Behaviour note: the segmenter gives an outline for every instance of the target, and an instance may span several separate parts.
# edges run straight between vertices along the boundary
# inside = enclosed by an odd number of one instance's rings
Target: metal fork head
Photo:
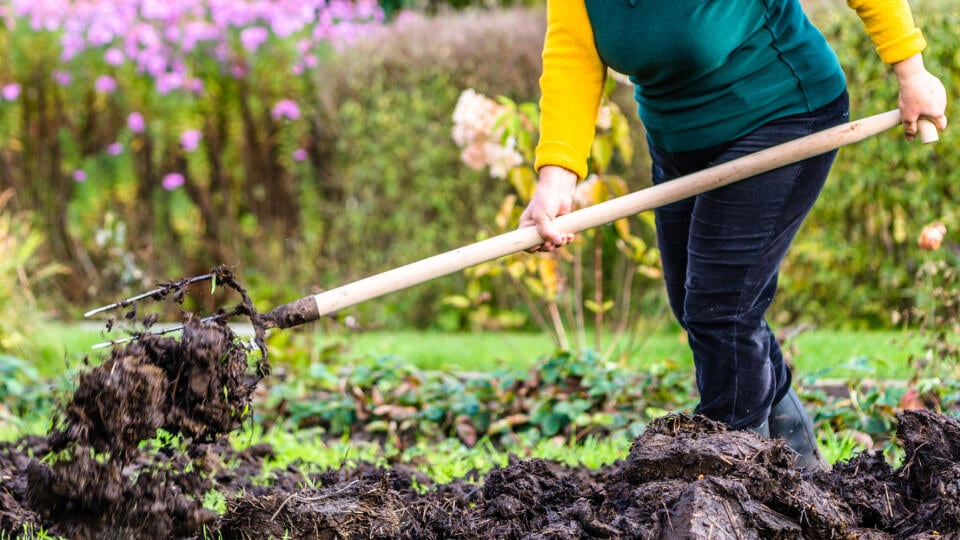
[[[156,300],[162,300],[172,292],[179,292],[189,285],[195,283],[210,280],[215,278],[215,273],[209,273],[162,284],[156,288],[146,292],[103,306],[88,311],[84,313],[84,319],[100,313],[130,306],[141,300],[149,298]]]
[[[205,274],[162,283],[153,289],[88,311],[84,314],[86,318],[102,313],[118,309],[133,307],[123,318],[133,323],[136,318],[137,307],[145,300],[163,301],[169,297],[177,304],[183,303],[188,287],[194,284],[207,281],[212,282],[211,295],[220,284],[239,293],[243,297],[243,301],[232,309],[221,310],[215,315],[200,318],[200,322],[223,322],[235,315],[248,315],[252,318],[256,316],[250,299],[229,270],[225,266],[221,265]],[[156,314],[152,314],[137,322],[143,329],[128,330],[130,336],[98,343],[92,347],[96,349],[127,343],[149,335],[162,335],[181,331],[185,327],[181,324],[151,329],[160,317]],[[114,318],[107,320],[107,332],[113,330]]]

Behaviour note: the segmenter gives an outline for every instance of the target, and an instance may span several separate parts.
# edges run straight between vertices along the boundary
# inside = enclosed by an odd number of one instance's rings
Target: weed
[[[227,510],[227,498],[223,493],[215,489],[211,489],[203,496],[203,507],[213,511],[222,516]]]
[[[836,463],[839,461],[846,461],[852,458],[856,454],[868,449],[860,443],[853,434],[848,431],[840,433],[835,432],[828,424],[825,429],[820,431],[817,435],[820,449],[825,459],[830,463]]]

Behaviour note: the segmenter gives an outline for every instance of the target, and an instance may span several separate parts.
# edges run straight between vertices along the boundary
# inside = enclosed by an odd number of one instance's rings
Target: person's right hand
[[[574,190],[578,179],[575,173],[559,166],[545,166],[540,169],[538,183],[533,196],[530,202],[520,217],[519,228],[534,226],[545,242],[529,251],[550,251],[574,241],[574,233],[559,230],[554,223],[554,219],[571,211],[572,207]]]
[[[929,119],[940,131],[947,128],[947,120],[945,113],[947,98],[943,83],[935,76],[929,73],[924,66],[922,57],[919,53],[893,65],[894,71],[897,77],[899,89],[899,98],[898,103],[907,140],[914,139],[918,131],[917,121],[921,118]]]

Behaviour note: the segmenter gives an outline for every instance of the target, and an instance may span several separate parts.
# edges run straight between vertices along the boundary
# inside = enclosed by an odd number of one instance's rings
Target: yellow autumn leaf
[[[458,309],[465,309],[469,308],[471,304],[470,300],[466,297],[462,295],[452,295],[443,298],[442,303]]]
[[[561,281],[561,277],[559,273],[559,266],[557,260],[553,257],[544,256],[539,258],[539,263],[538,272],[540,279],[543,284],[545,289],[550,293],[551,297],[556,293],[560,286]]]
[[[510,276],[515,279],[520,279],[526,272],[525,261],[516,260],[507,265],[507,271]]]
[[[614,222],[614,226],[617,232],[621,238],[631,238],[630,227],[628,218],[622,218]]]
[[[516,205],[517,196],[515,195],[511,194],[505,197],[495,218],[495,222],[499,230],[505,230],[511,226],[513,211]]]
[[[541,298],[545,297],[545,291],[543,286],[541,282],[533,277],[528,276],[524,278],[524,284],[527,288],[532,296]]]
[[[531,199],[536,186],[537,178],[532,168],[528,167],[513,167],[508,174],[509,181],[519,196],[521,201],[527,202]]]

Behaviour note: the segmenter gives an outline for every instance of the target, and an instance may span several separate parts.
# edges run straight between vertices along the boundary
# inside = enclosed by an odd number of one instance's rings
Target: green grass
[[[797,373],[801,376],[818,375],[825,378],[853,378],[908,379],[912,374],[909,362],[910,356],[917,356],[923,354],[923,340],[914,334],[903,331],[876,331],[870,332],[854,331],[817,330],[798,335],[788,348],[793,350],[793,359]]]
[[[551,439],[544,439],[534,442],[515,441],[502,448],[496,447],[487,440],[481,440],[472,449],[455,438],[436,442],[419,442],[408,448],[401,450],[389,445],[345,439],[337,441],[325,440],[317,429],[308,429],[292,431],[277,427],[264,432],[260,425],[247,423],[242,430],[230,436],[235,449],[242,450],[253,444],[270,443],[275,455],[265,462],[260,478],[256,482],[267,486],[271,481],[273,471],[283,471],[292,463],[305,473],[356,466],[358,462],[368,462],[387,467],[392,463],[404,463],[414,466],[439,483],[447,483],[475,472],[484,473],[497,466],[508,466],[511,453],[525,459],[540,458],[556,461],[569,466],[585,466],[596,469],[627,457],[631,441],[623,434],[600,439],[588,438],[581,441],[561,444]]]
[[[81,366],[85,357],[93,360],[105,352],[92,350],[92,346],[108,339],[122,336],[113,335],[106,337],[102,332],[103,327],[90,324],[68,324],[52,322],[38,327],[30,336],[29,349],[22,349],[12,353],[27,359],[33,360],[34,366],[42,378],[52,377],[68,369],[75,369]]]
[[[526,370],[539,359],[554,353],[555,347],[546,333],[493,332],[489,333],[454,333],[407,331],[374,331],[360,333],[312,334],[314,350],[339,345],[350,358],[376,357],[394,355],[414,364],[421,369],[478,372],[500,369]],[[798,376],[816,376],[828,378],[907,378],[910,374],[908,357],[922,353],[922,340],[904,331],[862,331],[810,330],[800,334],[788,342],[786,347]],[[102,350],[92,350],[91,346],[107,339],[99,326],[88,324],[76,325],[51,322],[33,333],[33,350],[20,352],[20,356],[31,360],[41,377],[49,377],[80,366],[85,356],[94,362],[105,354]],[[644,369],[669,359],[686,368],[693,363],[683,334],[675,330],[661,330],[636,339],[629,350],[617,351],[630,367]],[[285,348],[287,344],[279,343],[277,349]]]
[[[540,358],[554,352],[554,346],[547,335],[540,333],[439,333],[402,331],[398,332],[374,332],[346,335],[316,335],[318,346],[329,346],[337,343],[346,344],[349,354],[359,357],[396,355],[423,369],[466,371],[488,371],[501,368],[525,370]],[[898,331],[849,331],[813,330],[802,333],[788,342],[786,348],[798,376],[817,375],[828,378],[885,378],[904,379],[910,376],[908,357],[922,352],[922,344],[919,339]],[[637,347],[624,353],[628,366],[645,369],[669,359],[684,367],[692,367],[692,357],[682,333],[661,331],[643,338]]]

